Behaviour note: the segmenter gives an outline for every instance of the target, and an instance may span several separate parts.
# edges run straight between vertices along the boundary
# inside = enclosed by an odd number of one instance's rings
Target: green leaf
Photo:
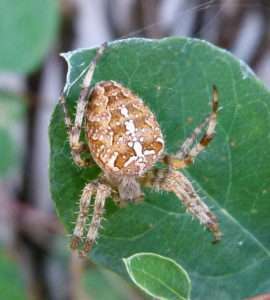
[[[0,292],[1,298],[9,300],[25,300],[27,299],[26,294],[25,288],[23,282],[22,277],[15,262],[13,261],[5,255],[3,250],[0,249],[0,271],[1,269],[0,276]]]
[[[47,52],[49,47],[55,38],[57,31],[57,27],[59,19],[58,12],[58,1],[52,0],[29,0],[25,1],[17,0],[0,0],[0,7],[1,16],[0,21],[0,39],[1,43],[0,52],[0,69],[3,70],[17,72],[30,72],[39,64]]]
[[[183,268],[174,261],[166,257],[151,253],[138,253],[126,259],[123,259],[128,273],[134,283],[148,294],[158,299],[171,300],[176,299],[182,300],[189,299],[190,295],[191,283],[187,273]]]
[[[83,295],[87,292],[87,299],[98,300],[126,300],[137,299],[132,296],[135,294],[135,289],[118,275],[103,268],[98,267],[91,263],[79,274],[78,274],[81,280],[78,287],[76,284],[76,296],[72,299],[84,299]],[[70,264],[78,268],[79,258],[77,257],[71,257],[66,237],[62,236],[58,236],[51,244],[51,261],[67,275],[59,279],[58,285],[61,289],[61,284],[65,283],[71,267]],[[80,294],[82,298],[78,298]]]
[[[210,145],[184,173],[192,180],[196,190],[217,216],[224,236],[221,242],[215,246],[211,242],[212,236],[187,214],[180,202],[173,194],[161,193],[146,190],[145,201],[138,205],[130,205],[126,208],[116,208],[112,201],[108,201],[105,219],[98,243],[91,253],[91,258],[96,262],[126,276],[121,259],[140,252],[152,252],[171,258],[182,266],[188,273],[193,282],[191,299],[242,299],[251,295],[269,291],[270,281],[270,221],[269,181],[270,175],[269,161],[270,155],[270,94],[249,68],[229,53],[203,41],[184,38],[168,38],[161,40],[131,39],[112,43],[98,64],[94,77],[93,84],[99,81],[112,79],[125,85],[142,98],[155,113],[166,138],[166,150],[170,153],[175,152],[190,133],[208,114],[210,110],[209,102],[213,83],[218,87],[220,104],[223,108],[219,113],[216,137]],[[78,200],[85,184],[98,176],[99,168],[80,169],[72,162],[61,108],[57,106],[52,118],[50,129],[51,157],[50,168],[50,178],[52,195],[59,215],[69,232],[72,232],[78,209]],[[75,51],[65,54],[69,69],[66,86],[67,101],[70,113],[74,112],[83,76],[89,62],[95,54],[95,49]]]
[[[0,179],[10,176],[19,169],[23,155],[23,148],[22,143],[24,131],[23,123],[24,119],[25,111],[24,100],[21,98],[12,94],[0,92],[0,151]]]

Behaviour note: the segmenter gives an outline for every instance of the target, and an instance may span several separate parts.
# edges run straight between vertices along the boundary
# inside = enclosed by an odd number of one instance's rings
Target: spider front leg
[[[217,122],[218,100],[218,93],[217,88],[213,85],[212,98],[212,111],[208,117],[197,127],[196,127],[191,136],[186,139],[182,145],[179,151],[174,155],[165,155],[163,159],[164,162],[174,169],[179,169],[183,168],[192,163],[198,154],[206,148],[208,144],[212,141],[215,133],[215,129]],[[192,147],[195,141],[197,136],[201,133],[202,129],[208,124],[206,131],[202,137],[198,144],[196,144]]]
[[[218,242],[221,238],[222,235],[220,231],[218,222],[216,217],[209,209],[205,203],[201,200],[199,196],[195,191],[193,187],[191,182],[181,173],[176,171],[171,170],[159,169],[154,169],[146,174],[143,179],[142,184],[149,187],[153,187],[157,190],[164,190],[168,192],[172,192],[180,199],[187,209],[189,213],[199,220],[199,222],[211,231],[214,237],[214,242]]]
[[[108,197],[109,197],[111,193],[111,189],[108,185],[102,184],[98,184],[97,189],[96,197],[94,206],[94,210],[91,222],[86,238],[83,249],[82,253],[81,251],[82,256],[84,256],[89,252],[91,251],[92,247],[95,242],[101,222],[104,211],[105,202]]]
[[[86,224],[89,208],[91,202],[91,198],[96,191],[96,184],[94,183],[89,183],[84,187],[80,201],[80,207],[79,212],[76,223],[71,240],[70,247],[74,250],[78,248],[80,243],[83,236],[84,230]]]
[[[87,102],[91,92],[90,86],[97,63],[106,48],[107,44],[105,43],[98,49],[96,55],[89,65],[88,70],[84,78],[82,85],[81,91],[77,103],[75,119],[74,124],[73,124],[68,112],[66,101],[64,94],[61,95],[59,101],[63,109],[64,115],[65,124],[67,128],[69,137],[69,142],[72,156],[74,161],[79,167],[83,167],[90,166],[94,161],[87,159],[83,159],[80,154],[85,151],[86,147],[88,151],[87,145],[83,144],[80,140],[80,136],[84,117],[85,109]]]
[[[104,207],[106,199],[110,196],[111,192],[111,188],[104,184],[94,182],[87,184],[83,190],[82,195],[80,201],[80,210],[77,219],[70,245],[71,249],[75,250],[79,248],[79,245],[83,238],[85,228],[90,204],[92,198],[94,193],[96,193],[94,208],[93,214],[90,226],[86,237],[81,255],[84,256],[90,251],[97,237],[99,227],[100,227],[102,216],[104,211]]]

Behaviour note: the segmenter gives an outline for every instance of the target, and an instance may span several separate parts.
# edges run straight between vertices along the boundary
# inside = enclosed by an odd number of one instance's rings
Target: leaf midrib
[[[182,299],[184,300],[187,298],[183,298],[182,295],[179,295],[178,292],[166,284],[166,283],[155,277],[151,274],[147,272],[143,269],[139,269],[135,267],[132,267],[132,269],[137,271],[137,272],[145,274],[147,276],[157,282],[161,284],[160,285],[165,287],[166,288],[178,297],[181,297],[178,299]],[[136,281],[138,284],[137,280]]]

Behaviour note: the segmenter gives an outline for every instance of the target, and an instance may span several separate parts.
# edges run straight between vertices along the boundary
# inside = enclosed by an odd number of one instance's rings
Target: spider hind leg
[[[174,169],[179,169],[184,168],[188,165],[192,163],[197,156],[205,149],[212,140],[214,136],[217,122],[218,102],[218,93],[217,88],[213,85],[212,96],[212,110],[209,116],[197,127],[194,130],[190,137],[185,140],[180,149],[175,155],[165,155],[163,159],[164,162]],[[198,143],[194,145],[196,139],[201,132],[201,130],[207,126],[206,130],[202,137]]]
[[[80,141],[81,132],[84,118],[85,110],[91,90],[90,88],[94,72],[98,61],[104,52],[107,46],[106,42],[98,49],[94,58],[90,63],[86,74],[83,81],[82,86],[77,104],[75,117],[74,124],[72,121],[67,108],[66,99],[63,92],[59,99],[59,102],[62,107],[64,114],[64,119],[68,134],[72,157],[75,163],[80,167],[87,167],[93,165],[93,161],[90,159],[84,159],[80,154],[85,151],[89,151],[88,147]]]

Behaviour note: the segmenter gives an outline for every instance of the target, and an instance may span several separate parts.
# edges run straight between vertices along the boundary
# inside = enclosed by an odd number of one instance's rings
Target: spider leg
[[[74,250],[78,248],[81,240],[83,236],[84,227],[85,227],[88,214],[89,206],[90,206],[91,198],[96,190],[96,184],[94,183],[89,183],[84,187],[80,201],[80,208],[76,223],[71,240],[70,247]]]
[[[159,169],[154,169],[153,171],[149,171],[145,176],[143,180],[142,184],[149,187],[153,187],[158,190],[164,190],[168,192],[173,192],[182,202],[187,209],[190,214],[199,220],[199,222],[211,231],[214,237],[214,242],[218,242],[221,238],[222,235],[220,231],[218,222],[216,217],[209,209],[205,203],[201,200],[199,196],[195,191],[193,187],[191,182],[181,173],[176,171],[171,170]]]
[[[177,158],[181,159],[185,158],[188,154],[192,145],[193,145],[197,137],[201,132],[202,130],[206,125],[209,121],[209,115],[200,125],[196,127],[190,136],[185,140],[180,149],[181,150],[176,153]]]
[[[89,65],[88,70],[84,78],[82,85],[81,91],[77,103],[75,119],[74,124],[73,124],[69,115],[64,94],[61,95],[59,101],[62,106],[64,114],[65,123],[68,131],[69,137],[69,142],[71,149],[72,156],[74,161],[78,166],[83,167],[91,165],[93,161],[84,159],[81,156],[81,154],[84,150],[85,146],[80,140],[81,129],[82,127],[86,105],[91,92],[90,86],[97,63],[99,59],[102,55],[107,45],[105,42],[97,51],[96,55]]]
[[[111,192],[111,188],[108,186],[104,184],[98,184],[97,189],[93,215],[92,219],[87,235],[82,252],[81,253],[82,256],[86,256],[87,253],[91,251],[92,247],[95,242],[101,222],[104,211],[104,207],[106,199],[110,196]]]
[[[193,162],[196,157],[200,152],[204,150],[214,137],[216,124],[218,105],[218,94],[217,90],[215,86],[213,86],[212,99],[212,111],[208,117],[195,129],[189,138],[187,138],[181,147],[179,152],[174,155],[165,155],[162,160],[174,169],[180,169],[185,167]],[[200,134],[202,130],[208,123],[206,131],[199,142],[190,149],[196,138]]]

